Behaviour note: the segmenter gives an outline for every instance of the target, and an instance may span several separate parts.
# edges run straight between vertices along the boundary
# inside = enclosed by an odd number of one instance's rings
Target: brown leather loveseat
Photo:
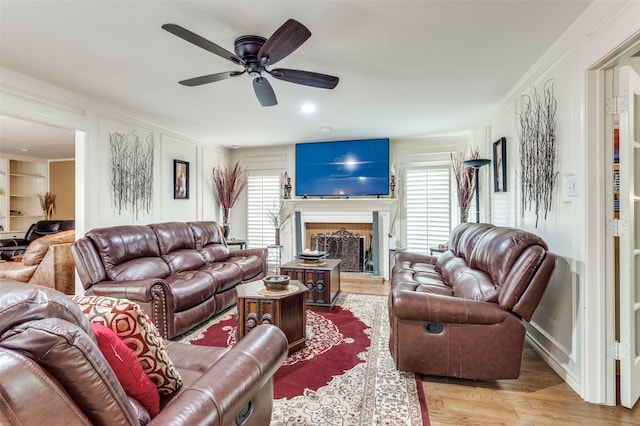
[[[125,391],[97,344],[95,335],[87,318],[71,298],[55,290],[39,286],[0,280],[0,409],[0,425],[143,425],[149,421],[149,416]],[[161,395],[159,411],[148,425],[264,425],[269,423],[273,402],[273,387],[272,376],[286,359],[287,341],[283,331],[272,325],[260,325],[230,349],[168,342],[165,349],[181,377],[182,386],[170,395]]]
[[[529,321],[540,301],[555,267],[556,256],[548,250],[546,243],[536,235],[517,229],[486,224],[462,223],[452,231],[448,250],[438,257],[402,252],[398,253],[392,270],[389,315],[391,328],[390,349],[398,369],[432,375],[476,379],[505,379],[518,377],[526,332],[522,320]]]
[[[139,304],[150,317],[164,338],[172,338],[187,331],[207,319],[233,305],[237,301],[235,287],[240,283],[262,279],[266,270],[266,248],[230,251],[217,222],[204,222],[171,222],[146,225],[125,225],[91,230],[73,244],[71,248],[78,274],[85,290],[85,294],[126,298]]]

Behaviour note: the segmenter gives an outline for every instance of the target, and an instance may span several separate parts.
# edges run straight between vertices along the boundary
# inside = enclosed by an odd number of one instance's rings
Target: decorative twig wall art
[[[137,220],[142,209],[148,214],[151,212],[151,205],[153,185],[153,154],[154,146],[152,133],[143,139],[133,130],[130,134],[118,133],[110,133],[109,137],[111,152],[111,185],[114,207],[120,215],[124,209],[130,209],[134,214]]]
[[[549,80],[544,84],[542,98],[533,86],[532,95],[524,95],[523,110],[519,117],[520,125],[519,133],[520,143],[521,171],[522,208],[533,212],[536,217],[535,227],[537,228],[540,215],[542,210],[545,221],[551,208],[553,193],[557,178],[556,159],[556,148],[557,124],[555,118],[557,107],[557,102],[554,96],[553,80]]]

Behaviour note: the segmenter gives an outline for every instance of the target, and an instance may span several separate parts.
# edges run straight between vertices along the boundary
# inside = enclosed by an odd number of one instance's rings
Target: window
[[[429,246],[434,246],[448,241],[450,233],[451,221],[451,210],[450,167],[433,167],[407,170],[406,181],[406,230],[407,240],[406,244],[408,251],[423,253],[427,254]]]
[[[249,174],[247,185],[247,228],[248,248],[266,247],[267,245],[275,243],[275,230],[270,219],[266,214],[267,210],[277,209],[280,201],[280,175],[267,175]]]

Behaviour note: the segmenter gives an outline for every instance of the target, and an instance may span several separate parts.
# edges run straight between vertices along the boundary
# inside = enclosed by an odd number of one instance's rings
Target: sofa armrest
[[[471,300],[455,297],[397,289],[391,292],[391,310],[395,317],[405,320],[418,321],[429,321],[453,324],[495,324],[503,322],[509,316],[514,316],[503,309],[496,303]]]
[[[252,249],[246,249],[234,250],[229,253],[230,258],[231,257],[238,256],[249,256],[253,255],[257,256],[261,258],[267,258],[267,252],[266,248],[254,248]]]
[[[167,338],[171,328],[167,323],[168,316],[173,314],[173,294],[167,282],[163,279],[153,279],[147,279],[127,281],[102,281],[94,284],[86,290],[86,294],[90,295],[105,296],[117,298],[123,298],[139,304],[151,319],[162,337]]]
[[[29,242],[28,240],[21,238],[13,238],[11,239],[0,239],[0,250],[13,249],[19,246],[23,246],[24,247],[28,246]]]
[[[266,385],[272,387],[272,376],[284,362],[287,356],[287,340],[284,334],[278,327],[271,325],[259,325],[219,359],[192,384],[181,389],[179,394],[166,405],[150,424],[167,425],[218,424],[235,424],[235,419]],[[168,350],[170,354],[174,351],[179,351],[182,357],[189,358],[189,347],[181,347],[184,343],[168,342]],[[259,416],[252,422],[245,420],[249,425],[259,421],[267,423],[267,419],[262,418],[266,413],[251,413],[247,416]],[[180,368],[181,361],[172,356],[175,364]],[[273,392],[271,388],[267,394],[272,399]]]
[[[93,284],[87,291],[88,294],[127,299],[136,302],[143,302],[147,303],[153,301],[153,291],[160,291],[166,294],[166,297],[171,298],[171,292],[168,283],[163,279],[151,278],[153,279],[147,279],[123,281],[103,281]]]
[[[403,261],[407,261],[413,263],[422,263],[435,265],[438,257],[425,254],[414,253],[410,252],[400,251],[396,252],[395,259],[395,264]]]

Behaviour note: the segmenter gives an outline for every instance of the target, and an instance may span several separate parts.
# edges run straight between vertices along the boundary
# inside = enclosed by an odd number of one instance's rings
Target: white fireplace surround
[[[296,221],[294,216],[281,231],[281,241],[283,245],[283,261],[292,260],[296,253],[296,241],[306,241],[305,233],[306,223],[373,223],[374,212],[378,212],[378,251],[378,261],[374,268],[385,280],[389,280],[389,240],[388,235],[390,223],[390,216],[391,206],[397,200],[389,198],[346,198],[342,199],[322,198],[314,198],[310,199],[298,199],[286,200],[287,207],[292,208],[300,214],[300,238],[298,239],[296,233]]]

